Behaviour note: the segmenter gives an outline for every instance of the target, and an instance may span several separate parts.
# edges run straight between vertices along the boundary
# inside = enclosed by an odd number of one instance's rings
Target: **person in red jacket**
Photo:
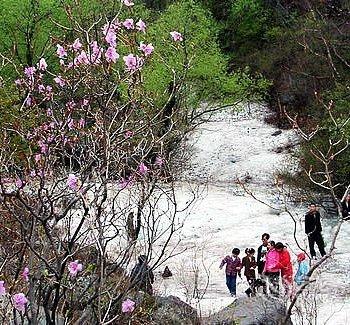
[[[285,246],[281,242],[277,242],[275,246],[275,250],[279,253],[279,264],[281,271],[282,283],[285,290],[285,292],[287,296],[291,296],[292,292],[293,280],[293,268],[292,266],[290,254]]]

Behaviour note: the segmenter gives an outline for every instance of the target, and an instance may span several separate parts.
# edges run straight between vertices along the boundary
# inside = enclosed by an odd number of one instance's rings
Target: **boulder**
[[[276,298],[260,296],[250,298],[246,297],[237,299],[235,302],[218,312],[203,320],[202,324],[209,325],[232,325],[236,324],[243,325],[292,325],[291,321],[284,322],[285,318],[285,306],[282,300]]]
[[[154,308],[152,312],[152,323],[155,324],[183,325],[195,325],[200,324],[197,313],[196,309],[192,307],[178,298],[179,297],[171,296],[164,297],[157,296],[155,299],[155,304]]]

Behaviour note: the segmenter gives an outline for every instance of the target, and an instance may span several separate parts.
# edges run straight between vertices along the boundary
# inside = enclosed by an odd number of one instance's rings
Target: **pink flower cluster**
[[[19,294],[15,294],[12,299],[14,307],[19,311],[23,313],[25,312],[25,308],[28,301],[24,294],[22,293],[17,293]]]
[[[140,45],[139,49],[146,55],[144,56],[148,56],[151,55],[154,49],[153,45],[151,43],[146,45],[147,44],[145,44],[141,42]]]
[[[134,311],[135,307],[135,302],[129,299],[125,299],[127,300],[123,301],[122,306],[122,312],[125,313],[130,313]]]
[[[71,277],[75,277],[79,271],[80,272],[81,272],[83,268],[82,264],[77,261],[79,260],[75,260],[75,261],[69,263],[68,268],[69,272]]]
[[[172,38],[175,42],[179,42],[183,41],[183,39],[182,34],[176,31],[172,31],[171,33],[170,31],[170,36],[171,34]]]
[[[6,293],[6,289],[4,285],[4,281],[0,281],[0,296],[7,294]]]
[[[22,273],[22,278],[26,281],[28,282],[29,280],[29,268],[27,267],[25,267]]]
[[[68,177],[67,182],[67,186],[71,189],[75,191],[78,189],[78,178],[73,174],[69,174]]]

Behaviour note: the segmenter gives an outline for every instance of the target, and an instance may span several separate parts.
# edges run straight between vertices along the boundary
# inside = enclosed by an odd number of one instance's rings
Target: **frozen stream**
[[[164,281],[158,273],[156,291],[161,294],[175,295],[197,307],[203,315],[208,315],[230,304],[233,300],[229,297],[225,283],[224,270],[218,270],[221,258],[230,253],[233,247],[239,247],[243,258],[245,247],[259,247],[262,233],[269,232],[272,240],[284,242],[289,245],[293,260],[296,264],[295,254],[299,252],[293,238],[293,222],[287,214],[280,214],[250,197],[235,183],[236,177],[248,179],[247,185],[259,198],[274,205],[279,205],[280,199],[273,184],[276,171],[295,168],[296,164],[288,153],[276,149],[297,141],[292,130],[273,135],[278,129],[264,123],[265,107],[256,105],[249,114],[243,110],[238,115],[227,112],[216,115],[212,121],[204,124],[195,132],[189,142],[193,145],[191,167],[186,176],[192,183],[201,184],[201,196],[189,213],[183,229],[179,237],[181,241],[176,251],[186,250],[181,254],[173,257],[166,263],[175,275]],[[343,226],[338,243],[335,257],[324,266],[317,284],[318,315],[316,324],[350,324],[350,301],[347,297],[350,292],[350,248],[347,241],[350,236],[350,222]],[[306,241],[303,230],[303,215],[306,210],[306,203],[299,206],[294,205],[292,209],[298,220],[297,237],[304,246]],[[323,217],[324,236],[327,243],[332,233],[332,222]],[[187,185],[181,184],[178,188],[179,200],[187,200]],[[237,297],[243,296],[247,285],[245,280],[239,280],[237,287]],[[198,273],[198,291],[194,290],[196,269]],[[195,299],[197,293],[201,299]]]

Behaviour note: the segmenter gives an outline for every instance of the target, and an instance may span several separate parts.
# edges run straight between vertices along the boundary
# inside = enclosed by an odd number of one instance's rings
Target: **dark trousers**
[[[327,255],[324,249],[324,243],[322,235],[320,232],[316,232],[314,233],[313,233],[308,236],[308,240],[310,251],[310,253],[312,257],[316,257],[316,253],[314,247],[315,243],[316,243],[320,252],[321,256]]]
[[[236,295],[236,279],[237,275],[236,274],[234,275],[226,275],[226,284],[229,290],[232,295]]]
[[[268,280],[270,293],[273,296],[278,297],[279,295],[279,272],[266,272],[265,274]]]

